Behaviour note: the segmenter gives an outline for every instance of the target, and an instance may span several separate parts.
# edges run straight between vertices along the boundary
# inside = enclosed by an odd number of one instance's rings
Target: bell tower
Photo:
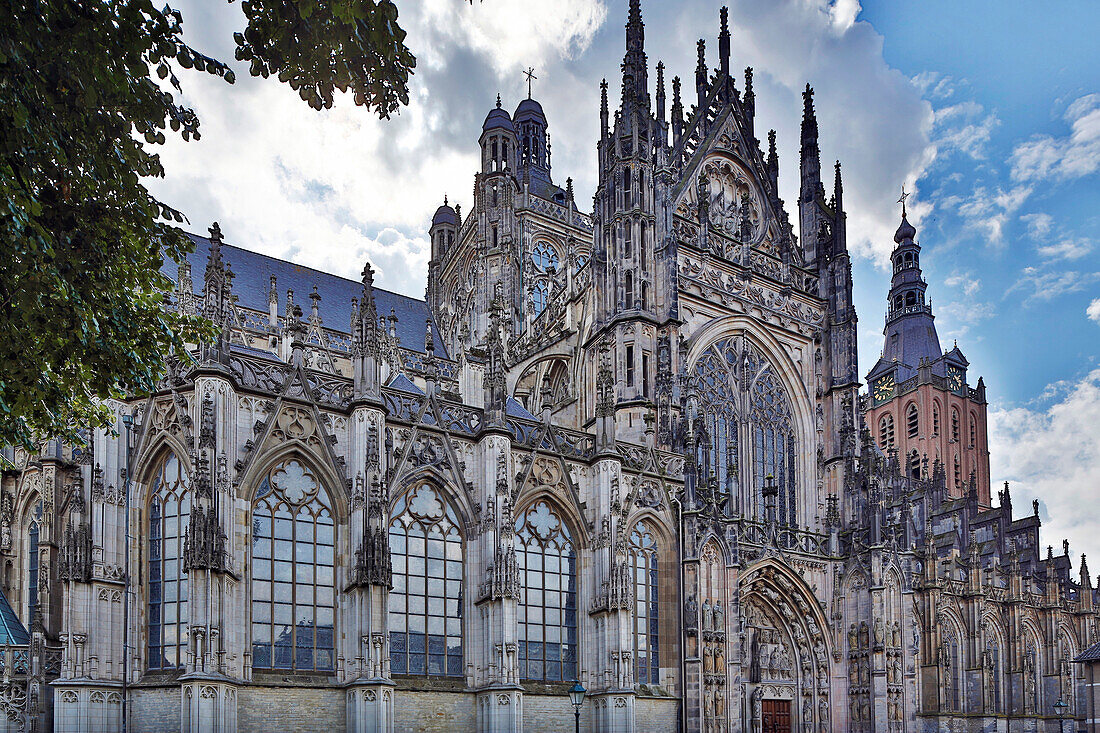
[[[943,478],[948,498],[975,493],[980,506],[990,505],[986,388],[982,377],[973,388],[968,383],[968,361],[956,343],[950,351],[942,352],[936,328],[931,300],[927,298],[928,284],[923,277],[915,227],[907,221],[904,191],[901,198],[903,217],[894,237],[895,245],[891,255],[892,278],[886,306],[883,354],[867,376],[870,393],[866,420],[878,447],[889,456],[896,456],[901,472],[913,479]]]

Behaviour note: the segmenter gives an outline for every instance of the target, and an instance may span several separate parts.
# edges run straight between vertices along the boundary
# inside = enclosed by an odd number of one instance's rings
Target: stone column
[[[469,636],[468,654],[473,663],[473,685],[476,691],[477,728],[480,733],[523,732],[523,690],[519,683],[517,617],[521,587],[514,545],[514,501],[518,493],[511,461],[511,435],[499,427],[484,432],[477,448],[482,475],[475,488],[484,507],[478,537],[469,547],[467,556],[474,560],[467,569],[466,577],[474,602],[471,610],[483,633]],[[474,638],[483,639],[483,643],[475,646]]]

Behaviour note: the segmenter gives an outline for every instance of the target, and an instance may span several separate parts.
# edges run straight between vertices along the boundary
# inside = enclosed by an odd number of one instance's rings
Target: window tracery
[[[182,567],[183,548],[191,505],[190,483],[186,470],[174,453],[168,452],[162,460],[153,479],[149,508],[149,538],[147,543],[149,570],[147,613],[148,617],[147,659],[149,669],[168,669],[183,666],[187,644],[188,602],[188,581]]]
[[[688,382],[698,408],[693,427],[697,439],[696,448],[697,480],[704,482],[715,481],[720,493],[731,496],[739,480],[738,459],[739,446],[746,445],[752,465],[749,512],[761,519],[763,510],[762,491],[767,482],[774,481],[778,489],[777,518],[782,524],[794,524],[797,518],[795,498],[797,450],[790,398],[780,377],[768,360],[753,345],[731,336],[716,342],[706,349],[696,362]],[[749,417],[745,435],[739,434],[739,422],[743,416]]]
[[[543,280],[536,282],[532,289],[532,306],[534,315],[539,315],[547,306],[549,294],[548,284]]]
[[[638,522],[632,529],[629,540],[629,551],[635,591],[634,620],[634,657],[636,664],[635,677],[639,684],[659,684],[659,621],[657,543],[649,526],[644,522]]]
[[[39,552],[41,523],[43,514],[43,505],[40,499],[35,505],[30,515],[27,534],[27,552],[26,556],[27,572],[26,581],[27,585],[26,604],[26,624],[29,628],[32,621],[35,609],[38,605],[39,576],[40,570]]]
[[[252,517],[252,662],[254,667],[300,671],[330,671],[334,669],[334,572],[335,530],[330,498],[311,472],[295,458],[276,465],[265,475],[253,500]]]
[[[532,249],[532,262],[538,272],[544,273],[559,270],[559,258],[556,249],[548,242],[543,240],[535,243]]]
[[[567,681],[577,679],[577,634],[576,551],[570,532],[559,516],[546,501],[539,501],[517,518],[515,541],[522,588],[519,612],[519,674],[522,679],[550,681]]]
[[[463,672],[462,622],[463,576],[462,572],[463,542],[456,513],[444,497],[429,484],[420,484],[399,498],[394,506],[389,532],[393,586],[389,598],[390,658],[393,673],[438,676],[461,676]]]

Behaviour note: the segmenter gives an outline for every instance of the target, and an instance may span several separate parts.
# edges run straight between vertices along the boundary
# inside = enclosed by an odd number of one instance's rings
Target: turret
[[[801,125],[801,162],[800,169],[801,179],[799,199],[800,231],[804,257],[808,266],[816,267],[824,256],[822,236],[828,232],[828,223],[823,209],[825,194],[821,179],[820,152],[818,142],[818,126],[813,100],[813,90],[808,83],[803,93],[803,115]]]
[[[428,268],[427,299],[429,306],[435,311],[441,305],[442,297],[438,282],[440,273],[444,259],[453,248],[456,239],[459,222],[456,211],[449,205],[446,195],[443,204],[436,211],[433,217],[429,231],[429,237],[431,244],[431,257]]]
[[[501,106],[500,96],[498,94],[495,108],[490,111],[484,120],[482,133],[479,139],[482,153],[482,173],[487,174],[515,170],[516,152],[516,131],[511,116]]]

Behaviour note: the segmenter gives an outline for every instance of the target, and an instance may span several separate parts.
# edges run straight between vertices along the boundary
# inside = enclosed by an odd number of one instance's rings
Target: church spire
[[[723,6],[720,11],[719,55],[721,72],[723,76],[729,76],[730,66],[730,34],[728,24],[728,7]]]
[[[923,359],[937,360],[942,354],[934,323],[931,302],[926,300],[927,283],[924,279],[919,259],[921,248],[915,241],[916,229],[908,222],[905,210],[905,199],[909,196],[904,191],[899,201],[903,207],[902,218],[894,236],[895,247],[891,254],[893,274],[888,298],[886,319],[884,359],[895,360],[915,366]]]
[[[696,82],[698,101],[698,108],[701,112],[705,104],[708,91],[708,75],[705,57],[705,39],[699,39],[697,43],[697,55]]]
[[[628,105],[639,104],[648,108],[647,58],[644,49],[644,26],[641,15],[640,0],[630,0],[628,19],[626,26],[626,48],[622,66],[623,78],[623,110],[625,114]]]
[[[804,105],[801,126],[801,144],[803,200],[808,202],[817,193],[821,186],[820,175],[820,152],[818,142],[818,125],[813,98],[814,91],[808,82],[803,92],[803,99]]]

